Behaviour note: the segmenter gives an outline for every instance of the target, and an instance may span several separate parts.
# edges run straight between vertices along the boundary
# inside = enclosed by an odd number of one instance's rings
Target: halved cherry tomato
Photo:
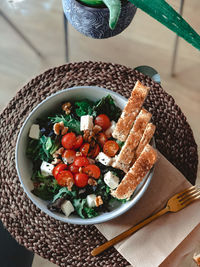
[[[84,156],[88,156],[87,155],[89,151],[90,145],[89,143],[85,143],[81,146],[80,151]]]
[[[65,150],[62,155],[63,162],[66,164],[70,164],[73,163],[76,156],[76,152],[73,150]]]
[[[82,144],[83,143],[83,139],[82,135],[80,135],[76,137],[76,141],[73,147],[74,149],[78,149]]]
[[[104,134],[106,133],[100,132],[97,137],[97,140],[99,144],[103,147],[103,146],[107,140],[108,139],[106,135]]]
[[[65,187],[63,186],[67,186],[69,177],[71,179],[73,179],[73,175],[70,171],[66,170],[62,170],[64,171],[59,172],[56,178],[57,181],[59,185]]]
[[[75,182],[76,186],[81,187],[85,187],[88,183],[88,175],[84,173],[77,173],[79,174],[75,174]]]
[[[54,167],[53,172],[53,176],[56,178],[59,172],[67,169],[67,165],[62,163],[60,163]]]
[[[69,166],[69,170],[73,173],[79,173],[79,167],[74,165],[75,164],[70,164]]]
[[[89,161],[86,157],[80,156],[78,157],[76,157],[74,161],[74,165],[78,167],[81,167],[89,165]]]
[[[96,123],[94,124],[101,126],[103,130],[105,130],[109,128],[111,124],[110,120],[108,116],[104,114],[101,114],[97,116],[94,122]]]
[[[72,149],[74,146],[76,142],[76,137],[75,133],[71,132],[66,134],[62,137],[61,142],[62,146],[66,149]]]
[[[88,156],[92,158],[96,158],[96,157],[99,153],[100,152],[100,148],[98,144],[95,144],[95,147],[91,149],[88,155]]]
[[[98,179],[100,176],[101,172],[98,166],[91,164],[93,165],[89,165],[84,168],[83,171],[85,173],[89,176],[94,177],[92,178]]]
[[[118,151],[119,150],[119,146],[115,141],[111,140],[110,140],[106,142],[103,147],[103,152],[107,155],[111,157],[114,157]]]

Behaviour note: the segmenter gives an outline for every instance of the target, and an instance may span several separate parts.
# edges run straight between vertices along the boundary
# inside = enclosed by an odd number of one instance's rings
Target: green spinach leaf
[[[75,190],[73,191],[69,191],[67,187],[62,187],[56,195],[54,196],[53,201],[54,202],[58,199],[63,197],[65,196],[69,196],[71,198],[76,198],[77,196],[77,194]]]
[[[93,110],[94,102],[90,101],[86,99],[86,100],[83,101],[79,101],[75,102],[75,106],[77,107],[75,110],[77,116],[80,117],[86,115],[96,116],[96,112]]]
[[[73,205],[78,215],[82,218],[91,218],[97,216],[98,216],[98,212],[93,208],[89,208],[87,205],[87,203],[86,199],[74,199],[73,201]]]
[[[107,115],[110,119],[111,120],[117,121],[119,118],[121,114],[121,109],[115,105],[113,98],[109,95],[106,95],[108,96],[102,98],[101,100],[97,102],[93,109],[96,111],[97,115],[102,114],[102,113]]]

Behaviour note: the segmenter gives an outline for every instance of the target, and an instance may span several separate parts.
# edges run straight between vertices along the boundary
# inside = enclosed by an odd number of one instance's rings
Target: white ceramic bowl
[[[55,219],[60,220],[67,223],[80,224],[95,224],[104,222],[112,219],[117,217],[121,215],[134,206],[144,193],[149,185],[151,179],[153,174],[153,169],[148,174],[138,186],[135,191],[130,201],[119,205],[115,207],[112,211],[103,213],[96,217],[88,219],[83,219],[75,215],[71,215],[68,217],[58,213],[50,211],[47,207],[47,201],[45,201],[32,194],[31,191],[33,188],[33,184],[31,180],[32,170],[32,164],[30,160],[26,157],[26,150],[29,131],[30,127],[36,120],[38,118],[50,112],[60,105],[63,100],[80,100],[84,98],[87,98],[94,101],[98,100],[107,95],[110,94],[113,98],[117,106],[123,109],[127,101],[127,99],[120,95],[104,88],[83,86],[84,87],[75,87],[66,89],[58,92],[48,97],[37,106],[29,115],[25,121],[19,133],[16,146],[16,151],[15,155],[16,163],[16,167],[19,178],[24,190],[33,203],[44,212]]]

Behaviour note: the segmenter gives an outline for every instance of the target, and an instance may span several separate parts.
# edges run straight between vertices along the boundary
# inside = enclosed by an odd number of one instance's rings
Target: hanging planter
[[[135,5],[126,0],[122,2],[121,7],[117,6],[114,12],[110,12],[111,9],[104,5],[100,0],[96,0],[97,4],[95,5],[90,4],[90,6],[87,4],[88,0],[82,0],[82,2],[75,0],[62,0],[64,12],[68,20],[74,28],[84,35],[94,38],[99,39],[108,38],[116,35],[120,33],[129,26],[135,14],[137,9]]]

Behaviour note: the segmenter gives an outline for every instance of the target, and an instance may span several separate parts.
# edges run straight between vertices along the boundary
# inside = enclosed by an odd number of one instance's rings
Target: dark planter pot
[[[131,22],[135,14],[137,9],[134,5],[129,2],[126,2],[122,5],[121,12],[118,22],[114,30],[109,29],[109,11],[107,7],[98,8],[94,7],[89,7],[80,3],[75,0],[62,0],[64,12],[68,20],[75,29],[86,36],[98,39],[108,38],[116,35],[122,32]]]

